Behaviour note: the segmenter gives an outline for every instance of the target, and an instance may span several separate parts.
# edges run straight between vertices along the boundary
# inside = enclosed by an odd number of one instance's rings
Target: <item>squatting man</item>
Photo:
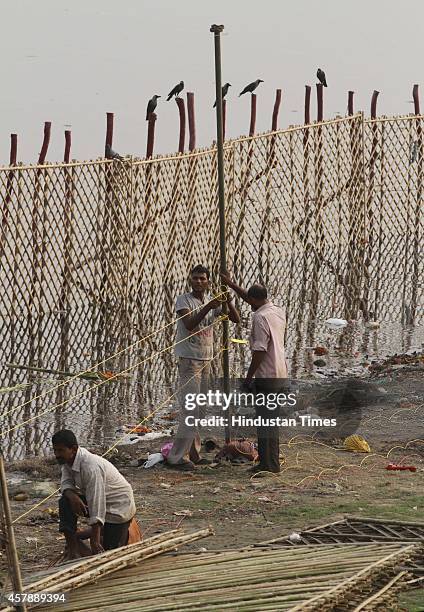
[[[135,524],[134,518],[136,511],[132,487],[112,463],[104,458],[94,454],[79,446],[75,434],[70,430],[63,429],[55,433],[52,438],[53,450],[57,461],[62,467],[59,506],[59,531],[64,534],[66,541],[65,558],[72,559],[120,547],[139,540],[139,536],[129,541],[129,527]],[[88,518],[89,529],[77,531],[78,516]],[[83,544],[82,539],[90,539],[90,549]]]

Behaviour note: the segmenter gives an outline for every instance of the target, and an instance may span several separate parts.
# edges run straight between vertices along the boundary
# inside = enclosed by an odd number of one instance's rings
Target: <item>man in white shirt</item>
[[[59,501],[59,531],[64,533],[66,541],[68,558],[77,558],[80,554],[79,539],[77,533],[78,516],[86,516],[91,527],[90,538],[90,546],[92,554],[126,545],[128,540],[128,528],[136,510],[132,487],[114,466],[104,458],[94,454],[79,446],[74,432],[64,429],[55,433],[52,438],[53,451],[58,462],[62,467],[61,484],[61,497]]]
[[[177,334],[175,354],[178,358],[179,381],[181,409],[178,430],[173,442],[173,446],[167,458],[168,466],[184,471],[194,470],[194,464],[207,463],[200,456],[201,441],[198,427],[187,426],[185,419],[188,414],[184,407],[185,394],[191,394],[206,393],[208,389],[211,361],[213,357],[213,321],[222,313],[222,303],[218,300],[208,298],[207,293],[210,287],[210,272],[206,267],[198,265],[191,270],[190,279],[192,291],[178,296],[176,302],[176,312],[179,319],[177,323]],[[230,320],[236,323],[240,320],[233,303],[229,301],[228,306]],[[199,414],[192,412],[194,417],[199,417]]]

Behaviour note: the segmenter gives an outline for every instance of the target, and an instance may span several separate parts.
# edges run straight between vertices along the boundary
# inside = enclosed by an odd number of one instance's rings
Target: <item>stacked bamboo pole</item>
[[[22,591],[30,593],[63,593],[90,584],[105,576],[136,564],[143,560],[174,550],[178,546],[195,541],[213,534],[211,527],[185,535],[182,529],[175,530],[158,535],[141,542],[117,549],[112,550],[85,560],[25,586]],[[4,612],[11,612],[13,607],[4,608]]]
[[[61,612],[88,612],[117,610],[131,612],[182,612],[186,610],[216,612],[226,610],[313,610],[314,601],[323,602],[322,610],[332,610],[335,602],[339,600],[345,602],[353,594],[353,603],[359,605],[374,595],[377,588],[387,598],[390,594],[392,586],[400,583],[392,580],[396,565],[410,558],[414,553],[416,547],[397,544],[355,544],[342,546],[308,546],[290,549],[241,551],[233,550],[222,553],[198,555],[165,556],[145,562],[142,568],[128,568],[109,576],[107,581],[81,589],[65,604],[61,605]]]

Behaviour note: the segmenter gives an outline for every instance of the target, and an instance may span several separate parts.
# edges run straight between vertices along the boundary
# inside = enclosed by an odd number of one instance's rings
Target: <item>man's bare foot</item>
[[[91,549],[87,546],[82,541],[78,541],[76,546],[68,547],[66,544],[63,556],[63,561],[73,560],[86,557],[91,555]]]

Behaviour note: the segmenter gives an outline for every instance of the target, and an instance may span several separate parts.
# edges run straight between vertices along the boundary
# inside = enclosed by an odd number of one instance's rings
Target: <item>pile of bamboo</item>
[[[407,562],[414,556],[416,545],[388,544],[357,544],[305,546],[296,548],[233,550],[227,552],[177,555],[167,555],[144,562],[143,566],[124,569],[109,576],[95,585],[86,586],[69,595],[68,602],[60,607],[61,612],[110,612],[118,610],[124,612],[189,612],[257,611],[305,610],[328,611],[336,609],[357,610],[376,609],[382,600],[391,602],[394,593],[408,573],[398,574],[397,565]]]
[[[152,537],[141,542],[117,549],[112,550],[86,559],[45,577],[24,587],[24,592],[33,593],[64,593],[88,585],[110,574],[134,565],[142,561],[166,552],[172,551],[183,544],[189,543],[214,534],[211,527],[187,534],[181,529],[166,532]],[[13,611],[14,607],[6,607],[3,612]],[[37,607],[33,605],[27,607]]]

